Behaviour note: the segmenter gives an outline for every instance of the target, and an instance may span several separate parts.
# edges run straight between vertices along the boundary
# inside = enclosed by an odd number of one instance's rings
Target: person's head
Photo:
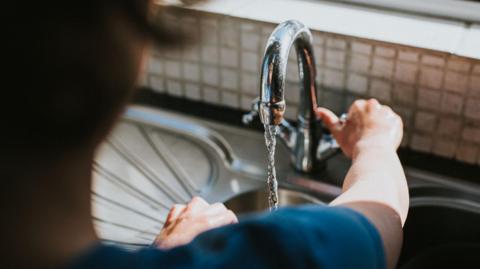
[[[2,103],[0,107],[2,130],[0,134],[0,152],[2,164],[33,162],[61,158],[65,153],[93,149],[106,135],[132,93],[138,79],[145,47],[152,36],[168,44],[171,38],[167,32],[156,31],[149,27],[149,16],[150,0],[84,0],[76,2],[58,1],[51,2],[35,1],[16,1],[8,7],[2,8],[2,17],[7,18],[7,24],[2,26],[5,30],[2,41],[6,47],[3,51],[2,64],[8,71],[4,74]]]

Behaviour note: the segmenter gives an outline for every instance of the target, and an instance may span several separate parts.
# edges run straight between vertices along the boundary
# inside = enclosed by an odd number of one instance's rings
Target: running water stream
[[[276,177],[275,165],[275,161],[274,157],[275,153],[276,142],[277,126],[275,125],[264,125],[265,131],[265,140],[267,148],[268,153],[267,160],[267,175],[268,195],[268,199],[269,207],[270,211],[276,210],[278,206],[278,185]]]

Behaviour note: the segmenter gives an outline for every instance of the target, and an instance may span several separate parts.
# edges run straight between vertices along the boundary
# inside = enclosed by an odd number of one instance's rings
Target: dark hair
[[[52,2],[36,1],[12,1],[12,7],[2,7],[6,20],[3,42],[6,46],[2,63],[8,69],[2,88],[2,103],[0,107],[2,130],[0,134],[0,155],[8,160],[13,155],[45,155],[54,156],[72,148],[82,147],[94,137],[106,133],[116,116],[128,100],[137,78],[128,47],[112,26],[112,18],[120,13],[126,19],[124,24],[133,28],[140,39],[153,37],[161,44],[170,44],[179,40],[180,36],[169,32],[165,28],[154,27],[150,24],[148,14],[149,0],[84,0],[75,2],[65,1]]]

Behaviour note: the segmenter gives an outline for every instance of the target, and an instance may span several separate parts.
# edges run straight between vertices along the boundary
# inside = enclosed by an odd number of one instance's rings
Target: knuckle
[[[196,203],[206,203],[206,201],[202,198],[199,196],[194,196],[191,201],[191,202]]]
[[[361,106],[362,103],[366,101],[363,99],[358,99],[354,101],[352,105],[355,107],[357,107]]]
[[[205,202],[203,199],[197,196],[195,196],[195,198],[194,196],[188,204],[187,207],[190,208],[196,205],[201,204]]]
[[[194,196],[191,200],[191,202],[195,202],[203,200],[202,199],[202,198],[198,196]]]
[[[213,204],[212,203],[212,207],[217,207],[222,209],[227,210],[227,209],[223,203],[218,202]]]
[[[182,207],[184,206],[180,204],[174,204],[171,209],[172,210],[177,210],[181,208]]]

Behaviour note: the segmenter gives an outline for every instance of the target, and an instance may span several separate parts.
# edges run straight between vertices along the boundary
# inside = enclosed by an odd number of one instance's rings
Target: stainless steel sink
[[[98,233],[105,240],[117,243],[142,244],[150,244],[161,227],[170,207],[177,203],[186,203],[194,196],[201,196],[211,202],[223,201],[235,195],[249,190],[261,188],[263,182],[256,180],[263,171],[242,163],[234,157],[230,146],[218,133],[196,122],[174,114],[140,107],[133,107],[125,114],[124,118],[98,152],[94,169],[93,200],[93,212]]]
[[[119,124],[98,152],[94,169],[93,200],[92,206],[97,230],[101,238],[112,243],[141,245],[150,243],[161,228],[170,207],[177,203],[186,203],[194,196],[200,196],[211,202],[228,202],[233,207],[243,203],[253,211],[264,207],[266,196],[262,194],[265,188],[266,168],[265,148],[262,134],[231,127],[173,113],[139,106],[135,106],[129,109]],[[313,182],[311,186],[289,183],[285,180],[280,200],[282,205],[317,202],[326,203],[339,193],[339,188],[334,186],[326,187],[322,184]],[[277,162],[280,179],[292,177],[288,156],[280,147]],[[297,178],[298,182],[308,182],[308,180]],[[248,205],[243,201],[253,199]]]
[[[266,154],[263,135],[257,132],[171,112],[139,106],[134,106],[128,110],[121,123],[99,151],[95,166],[92,205],[98,233],[105,241],[127,245],[143,245],[151,243],[161,227],[169,208],[176,203],[185,203],[197,194],[210,202],[222,202],[239,214],[262,211],[266,208],[265,182],[266,176]],[[480,191],[478,185],[466,183],[454,178],[448,178],[405,167],[411,195],[411,208],[405,228],[405,239],[400,265],[406,266],[419,255],[432,248],[444,245],[449,242],[480,242]],[[327,168],[322,174],[298,174],[290,165],[288,149],[279,144],[276,156],[277,175],[280,181],[280,205],[293,205],[307,203],[327,204],[341,193],[341,184],[351,162],[340,154],[329,160]]]
[[[267,192],[264,188],[260,190],[255,190],[240,194],[226,201],[225,205],[241,217],[246,214],[256,213],[264,211],[268,209]],[[279,188],[278,192],[279,202],[279,207],[286,206],[290,206],[306,204],[325,204],[325,203],[311,195],[305,193],[300,191],[296,191],[287,189]]]
[[[480,258],[478,254],[480,250],[480,190],[477,185],[450,178],[446,178],[436,175],[431,175],[412,170],[407,170],[407,174],[414,179],[410,184],[411,204],[409,213],[404,230],[404,242],[399,264],[399,268],[476,268],[480,262]]]

